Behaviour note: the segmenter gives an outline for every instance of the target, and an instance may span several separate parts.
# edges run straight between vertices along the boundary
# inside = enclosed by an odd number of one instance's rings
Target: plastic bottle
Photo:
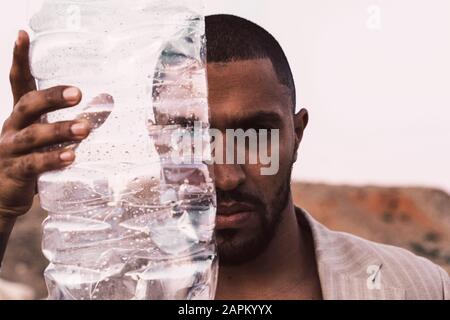
[[[72,85],[81,89],[83,97],[79,106],[50,113],[43,118],[44,123],[86,118],[94,130],[84,142],[55,146],[75,149],[77,161],[67,169],[43,174],[39,180],[39,194],[42,207],[49,213],[44,223],[43,252],[50,263],[44,274],[51,299],[214,299],[218,266],[213,234],[215,218],[215,191],[209,168],[205,163],[209,156],[208,116],[203,5],[202,1],[194,0],[108,0],[47,0],[33,16],[30,25],[34,33],[30,55],[32,71],[38,82],[39,90],[58,85]],[[198,139],[190,145],[182,144],[180,138],[185,136]]]

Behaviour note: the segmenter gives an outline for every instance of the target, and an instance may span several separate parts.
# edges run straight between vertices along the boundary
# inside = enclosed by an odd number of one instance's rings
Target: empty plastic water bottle
[[[215,218],[215,191],[209,168],[204,162],[209,159],[208,111],[205,63],[205,49],[203,3],[198,0],[46,0],[32,18],[30,24],[34,34],[31,50],[32,71],[41,90],[57,85],[72,85],[82,89],[83,97],[79,106],[47,114],[42,120],[51,123],[64,120],[83,119],[89,121],[94,131],[84,142],[55,146],[76,149],[77,161],[67,169],[43,174],[39,180],[39,194],[42,207],[50,213],[44,224],[43,251],[50,263],[45,273],[50,299],[213,299],[216,287],[217,261],[213,234]],[[186,136],[192,144],[186,148]]]

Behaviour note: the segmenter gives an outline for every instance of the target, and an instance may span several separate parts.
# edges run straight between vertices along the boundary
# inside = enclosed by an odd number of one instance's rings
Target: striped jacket
[[[383,299],[393,300],[402,299],[412,300],[417,299],[450,300],[450,277],[443,269],[424,258],[417,256],[406,250],[397,247],[375,243],[346,233],[331,231],[311,217],[306,211],[297,208],[297,213],[304,215],[312,231],[316,257],[323,297],[327,300],[348,300]]]

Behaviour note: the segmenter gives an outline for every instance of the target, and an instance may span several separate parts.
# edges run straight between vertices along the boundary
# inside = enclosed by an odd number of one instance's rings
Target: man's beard
[[[266,250],[276,233],[282,219],[282,214],[289,202],[290,192],[290,181],[291,173],[289,172],[287,177],[275,193],[271,203],[265,204],[255,197],[238,191],[224,192],[218,190],[218,195],[219,201],[224,198],[249,202],[256,207],[257,217],[259,221],[258,228],[252,229],[250,233],[246,230],[236,230],[232,229],[226,230],[220,230],[216,233],[222,240],[218,246],[219,259],[222,265],[239,265],[254,259]]]

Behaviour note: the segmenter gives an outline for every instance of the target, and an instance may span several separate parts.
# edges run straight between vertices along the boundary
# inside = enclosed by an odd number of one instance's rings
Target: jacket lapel
[[[342,233],[338,233],[330,230],[312,218],[310,214],[301,209],[297,209],[298,213],[303,215],[308,223],[312,232],[318,269],[319,276],[321,284],[323,298],[326,300],[397,300],[405,298],[405,290],[389,286],[382,278],[382,262],[372,255],[368,254],[363,248],[355,252],[355,248],[350,249],[339,243],[342,238]],[[378,273],[377,268],[380,269]]]

